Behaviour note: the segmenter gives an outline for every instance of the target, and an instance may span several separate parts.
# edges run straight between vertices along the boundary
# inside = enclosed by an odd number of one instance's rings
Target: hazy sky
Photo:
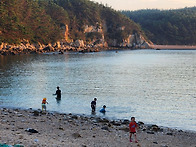
[[[98,2],[103,4],[107,4],[113,8],[117,10],[130,10],[147,9],[147,8],[151,9],[155,8],[160,9],[174,9],[188,7],[196,6],[196,0],[90,0],[93,1]]]

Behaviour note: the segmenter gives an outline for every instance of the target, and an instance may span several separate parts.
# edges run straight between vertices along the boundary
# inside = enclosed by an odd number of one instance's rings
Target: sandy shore
[[[167,128],[161,128],[155,125],[146,125],[139,121],[140,127],[137,133],[139,143],[129,143],[129,136],[128,128],[129,120],[119,120],[113,121],[101,118],[95,116],[89,117],[82,115],[62,114],[54,112],[47,112],[45,115],[38,110],[34,110],[30,109],[26,110],[12,109],[0,108],[0,144],[7,144],[11,145],[20,144],[29,147],[45,146],[50,147],[117,147],[139,147],[137,146],[146,147],[196,147],[196,132],[187,132],[179,130],[175,130]],[[31,128],[39,132],[37,133],[33,133],[29,132],[28,128]]]
[[[153,49],[164,50],[196,50],[196,46],[181,45],[151,45],[149,46]]]

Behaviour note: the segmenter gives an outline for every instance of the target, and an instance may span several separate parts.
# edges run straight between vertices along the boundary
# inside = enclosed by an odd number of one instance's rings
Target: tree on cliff
[[[19,43],[22,39],[26,39],[31,41],[32,42],[36,42],[47,43],[55,41],[59,39],[60,39],[60,29],[51,17],[51,16],[46,13],[46,11],[39,1],[27,0],[1,0],[0,3],[0,29],[1,33],[0,36],[0,40],[1,42],[14,43]]]

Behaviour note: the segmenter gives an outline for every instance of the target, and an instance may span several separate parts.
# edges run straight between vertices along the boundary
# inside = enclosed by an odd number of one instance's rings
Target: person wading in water
[[[94,98],[94,99],[91,103],[92,112],[95,112],[96,108],[96,104],[97,98]]]
[[[59,88],[61,87],[57,86],[57,89],[55,94],[53,94],[58,96],[55,98],[60,99],[61,99],[61,90]]]

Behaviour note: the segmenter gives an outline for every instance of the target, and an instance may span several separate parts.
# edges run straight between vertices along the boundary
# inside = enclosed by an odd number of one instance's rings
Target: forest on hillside
[[[138,25],[128,18],[119,12],[100,4],[87,0],[0,0],[0,43],[2,42],[12,44],[16,44],[20,43],[24,39],[28,40],[32,43],[36,43],[39,42],[44,44],[51,43],[61,40],[63,36],[62,33],[61,27],[67,25],[69,26],[69,39],[75,41],[73,40],[81,39],[86,41],[101,37],[100,32],[84,33],[85,25],[91,25],[95,26],[98,24],[103,24],[107,25],[103,28],[106,41],[110,39],[117,39],[118,42],[122,42],[123,39],[127,38],[129,34],[138,33],[142,33],[142,32]],[[126,29],[118,29],[122,27]]]
[[[123,15],[124,14],[134,21],[139,24],[144,31],[146,35],[153,43],[157,44],[180,45],[196,45],[196,7],[192,7],[188,8],[172,10],[163,10],[151,9],[135,11],[122,11]]]

